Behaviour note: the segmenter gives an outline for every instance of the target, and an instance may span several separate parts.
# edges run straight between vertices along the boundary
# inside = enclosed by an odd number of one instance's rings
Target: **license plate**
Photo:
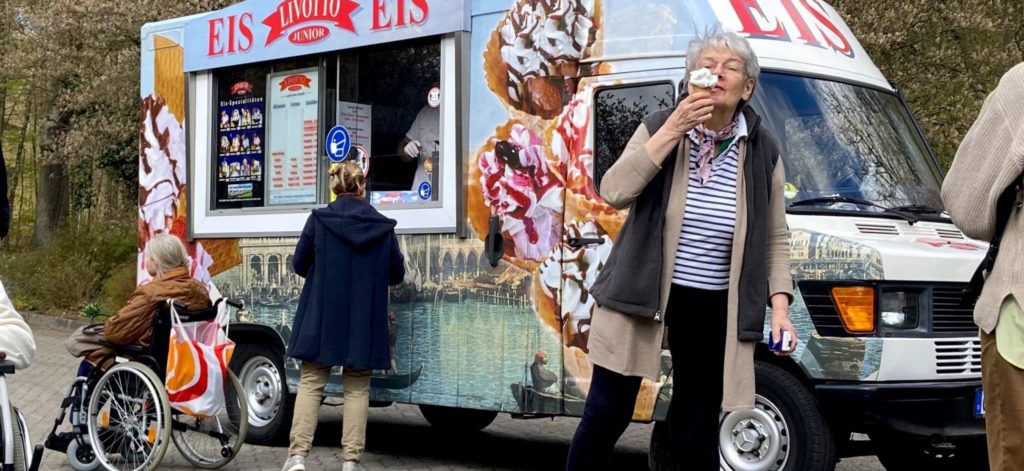
[[[979,417],[983,417],[985,415],[984,402],[984,394],[983,389],[979,388],[976,391],[974,405],[974,412],[975,416]]]

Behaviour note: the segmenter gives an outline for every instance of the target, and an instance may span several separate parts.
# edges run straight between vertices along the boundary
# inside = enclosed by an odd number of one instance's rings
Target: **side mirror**
[[[500,220],[497,215],[491,215],[488,221],[488,233],[485,239],[485,255],[492,267],[496,267],[504,254],[504,238],[502,234]]]

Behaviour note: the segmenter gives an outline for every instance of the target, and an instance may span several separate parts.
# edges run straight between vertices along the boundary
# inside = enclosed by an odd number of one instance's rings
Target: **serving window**
[[[299,234],[311,209],[327,204],[334,198],[327,187],[327,171],[334,162],[354,159],[367,171],[369,201],[388,216],[397,220],[399,232],[453,233],[456,228],[456,198],[459,173],[458,143],[464,139],[456,112],[469,97],[457,97],[461,80],[456,75],[456,58],[468,39],[458,35],[415,39],[278,62],[246,65],[194,73],[189,76],[189,183],[190,201],[202,202],[190,206],[189,232],[194,237],[255,237]]]
[[[364,163],[367,170],[369,196],[372,204],[389,208],[437,206],[439,200],[442,144],[441,129],[441,48],[439,40],[428,38],[342,52],[337,57],[337,81],[336,124],[349,130],[354,151],[348,154]]]

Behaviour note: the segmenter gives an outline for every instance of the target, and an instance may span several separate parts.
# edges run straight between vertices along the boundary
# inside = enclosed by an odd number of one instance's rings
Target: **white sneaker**
[[[365,471],[365,468],[357,461],[353,461],[345,461],[343,465],[342,471]]]
[[[305,471],[304,457],[299,455],[291,455],[282,467],[282,471]]]

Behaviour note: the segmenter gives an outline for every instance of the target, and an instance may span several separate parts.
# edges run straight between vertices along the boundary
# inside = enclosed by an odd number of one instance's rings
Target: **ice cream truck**
[[[987,246],[964,237],[943,211],[939,193],[943,172],[903,98],[883,76],[834,9],[821,0],[250,0],[204,14],[147,24],[142,30],[139,196],[139,267],[148,239],[169,232],[189,242],[193,273],[216,294],[246,301],[230,332],[238,346],[231,364],[246,387],[251,442],[272,442],[288,434],[298,366],[284,350],[303,280],[292,271],[293,247],[309,213],[332,200],[325,177],[332,163],[353,159],[367,171],[369,202],[396,222],[408,276],[389,294],[394,368],[374,373],[373,404],[416,403],[429,423],[451,429],[482,430],[501,412],[524,418],[580,415],[589,390],[588,332],[595,301],[589,292],[628,214],[604,203],[597,185],[645,114],[674,105],[682,88],[688,41],[709,29],[734,31],[750,40],[763,70],[751,103],[782,147],[795,296],[790,313],[799,331],[799,345],[790,357],[772,356],[764,344],[756,347],[756,409],[722,414],[720,446],[723,470],[830,470],[841,457],[875,453],[890,470],[914,463],[932,469],[968,469],[984,460],[979,341],[969,305],[960,305],[960,294]],[[650,468],[669,469],[666,417],[673,368],[687,368],[688,358],[674,360],[665,351],[659,378],[645,380],[633,414],[636,422],[653,422]],[[343,386],[338,375],[326,393],[339,396]]]

